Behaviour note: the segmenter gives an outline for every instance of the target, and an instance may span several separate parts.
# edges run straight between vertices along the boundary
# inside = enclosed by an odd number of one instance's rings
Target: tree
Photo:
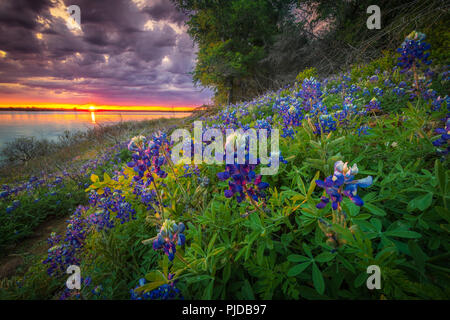
[[[266,55],[267,49],[273,42],[274,36],[280,32],[283,21],[288,15],[290,9],[295,0],[255,0],[251,1],[245,0],[173,0],[178,8],[188,15],[188,32],[197,44],[199,48],[196,66],[193,72],[194,83],[215,89],[216,95],[216,102],[226,102],[230,103],[247,98],[258,93],[255,89],[255,78],[268,76],[268,72],[259,63]]]

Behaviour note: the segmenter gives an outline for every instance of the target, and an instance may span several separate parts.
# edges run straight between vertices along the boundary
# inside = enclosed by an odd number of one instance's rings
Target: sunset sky
[[[169,0],[0,0],[0,107],[19,106],[57,106],[62,104],[70,106],[159,106],[192,107],[211,102],[212,93],[208,90],[194,87],[189,72],[193,69],[196,49],[184,26],[185,17],[177,11]],[[65,7],[76,4],[81,8],[81,23],[79,27],[71,23]]]

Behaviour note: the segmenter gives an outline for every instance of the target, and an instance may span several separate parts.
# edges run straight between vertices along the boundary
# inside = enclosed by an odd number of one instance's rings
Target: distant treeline
[[[123,109],[117,110],[119,109],[109,109],[95,108],[94,110],[84,109],[72,108],[74,109],[64,108],[50,108],[28,107],[7,107],[5,108],[0,108],[0,111],[20,111],[35,112],[46,111],[69,112],[75,112],[73,111],[82,112],[93,112],[91,111],[100,112],[110,111],[123,112],[170,112],[168,113],[177,112],[182,112],[184,113],[192,111],[179,110],[175,107],[170,109],[152,110],[143,110]],[[203,110],[209,107],[205,105],[200,106],[194,109]]]
[[[357,63],[365,63],[381,56],[386,49],[392,50],[413,30],[418,30],[427,34],[427,39],[433,48],[431,53],[435,63],[449,64],[449,55],[450,33],[448,29],[449,13],[449,2],[444,0],[376,0],[351,0],[345,1],[311,0],[172,0],[178,8],[188,16],[187,24],[188,32],[199,47],[197,61],[193,74],[194,82],[215,90],[215,103],[232,103],[249,99],[272,89],[277,89],[293,81],[299,72],[310,67],[315,67],[320,75],[329,74],[349,69],[350,65]],[[368,18],[367,7],[375,4],[381,8],[381,30],[370,30],[365,26]]]

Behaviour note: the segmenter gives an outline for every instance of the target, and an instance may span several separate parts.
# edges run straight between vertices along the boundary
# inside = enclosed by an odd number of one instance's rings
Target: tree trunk
[[[234,84],[233,78],[229,78],[229,85],[228,100],[228,104],[234,103],[233,102],[233,82]]]

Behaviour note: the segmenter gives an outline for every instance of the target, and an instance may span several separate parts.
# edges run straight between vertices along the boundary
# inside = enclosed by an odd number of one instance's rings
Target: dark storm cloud
[[[34,30],[37,26],[36,15],[47,9],[52,5],[50,0],[15,0],[11,1],[7,0],[0,1],[0,24],[4,24],[13,27],[21,27],[30,30]]]
[[[91,96],[102,102],[110,104],[131,102],[146,105],[162,103],[192,105],[204,103],[210,96],[209,92],[201,92],[192,86],[192,80],[188,73],[192,70],[195,57],[195,49],[191,40],[185,31],[184,24],[185,17],[175,9],[172,3],[167,0],[132,1],[128,0],[66,0],[64,4],[63,0],[0,0],[0,50],[6,53],[3,58],[0,51],[0,104],[2,95],[21,93],[25,100],[29,92],[49,93],[50,97],[66,94]],[[69,30],[66,24],[65,7],[75,4],[81,7],[81,31]],[[11,84],[21,84],[19,88]]]
[[[187,19],[183,14],[176,10],[174,10],[173,4],[167,0],[153,0],[151,6],[145,7],[143,11],[149,14],[153,19],[158,20],[166,20],[180,24],[181,24]]]

